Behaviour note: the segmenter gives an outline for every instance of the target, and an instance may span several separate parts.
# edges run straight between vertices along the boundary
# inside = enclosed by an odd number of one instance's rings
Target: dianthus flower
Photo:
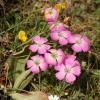
[[[88,37],[84,35],[83,36],[79,34],[73,34],[72,37],[71,35],[69,39],[70,43],[74,44],[72,46],[72,50],[76,52],[83,52],[81,51],[86,52],[90,49],[90,41]]]
[[[68,38],[71,36],[71,32],[67,30],[62,30],[64,31],[55,31],[50,33],[50,36],[52,40],[57,41],[58,41],[60,45],[64,45],[68,44],[69,40],[68,42]]]
[[[47,63],[53,65],[61,64],[63,62],[64,58],[64,54],[62,50],[60,49],[55,50],[57,49],[50,49],[49,52],[45,53],[45,58]]]
[[[45,60],[42,56],[36,55],[37,56],[32,56],[31,59],[30,58],[27,62],[27,68],[28,68],[35,74],[41,72],[39,71],[43,71],[47,70],[48,66],[48,65],[45,61]]]
[[[80,62],[79,64],[78,60],[76,60],[76,56],[72,55],[67,55],[64,63],[60,65],[55,66],[55,70],[59,71],[55,74],[57,79],[59,80],[63,80],[68,83],[72,83],[76,80],[76,76],[79,76],[81,72],[80,66]]]
[[[52,31],[58,31],[65,30],[65,28],[64,23],[58,21],[56,22],[55,22],[50,25],[49,26],[50,31],[54,32]]]
[[[51,22],[56,21],[58,18],[59,14],[56,9],[52,8],[46,8],[44,14],[46,21]]]
[[[29,49],[33,52],[37,52],[37,50],[39,54],[43,54],[47,52],[47,49],[48,51],[50,49],[50,45],[46,44],[46,43],[48,40],[46,38],[38,36],[34,36],[32,39],[32,41],[35,43],[31,45],[30,44]]]

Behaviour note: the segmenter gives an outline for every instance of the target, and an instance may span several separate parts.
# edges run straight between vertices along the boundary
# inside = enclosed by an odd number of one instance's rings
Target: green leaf
[[[100,0],[94,0],[95,3],[99,4],[100,2]]]
[[[8,76],[10,80],[12,83],[13,84],[16,78],[17,77],[23,72],[25,71],[25,67],[27,60],[28,57],[26,56],[21,57],[21,55],[15,56],[11,55],[6,62],[7,63],[9,67],[9,71]]]
[[[11,84],[15,84],[13,86],[14,89],[23,89],[28,85],[31,80],[33,76],[34,75],[30,75],[30,71],[29,70],[25,71],[25,67],[26,63],[28,57],[26,56],[22,57],[24,56],[19,55],[13,56],[15,55],[11,55],[7,61],[8,64],[10,68],[9,73],[9,78],[13,83]]]
[[[14,79],[19,76],[19,74],[23,72],[24,71],[25,71],[26,58],[13,58],[13,66],[14,70],[13,71],[15,72],[14,76],[15,78]]]
[[[93,12],[94,15],[99,17],[100,13],[100,8],[98,8],[94,11],[96,12]]]
[[[100,70],[99,69],[97,70],[93,70],[92,73],[93,74],[96,76],[100,77]]]
[[[29,75],[21,84],[18,89],[22,90],[23,89],[27,86],[32,79],[33,78],[33,74],[31,75]]]
[[[19,89],[19,88],[23,81],[27,78],[31,71],[29,70],[28,70],[24,71],[24,72],[20,74],[21,75],[17,77],[14,84],[13,88],[15,89]]]

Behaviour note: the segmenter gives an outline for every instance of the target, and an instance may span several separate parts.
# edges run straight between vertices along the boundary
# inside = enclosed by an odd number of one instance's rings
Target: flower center
[[[52,13],[53,13],[51,8],[49,11],[50,16]]]
[[[66,74],[67,72],[67,74],[71,72],[71,68],[65,68],[64,70]]]
[[[52,56],[52,57],[56,59],[58,56],[58,55],[55,51],[55,54],[53,51]]]
[[[43,44],[41,43],[37,43],[37,44],[40,48]]]
[[[59,24],[59,22],[55,22],[54,25],[54,26],[58,26]]]
[[[58,32],[58,36],[60,37],[64,37],[63,36],[62,32]]]
[[[34,62],[37,66],[38,64],[39,66],[40,62],[39,60],[35,60]]]
[[[76,40],[76,44],[80,45],[81,44],[81,40]]]

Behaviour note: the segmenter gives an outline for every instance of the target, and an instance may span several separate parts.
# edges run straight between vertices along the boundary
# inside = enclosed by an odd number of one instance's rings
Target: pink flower
[[[55,31],[60,31],[65,30],[65,28],[64,23],[62,23],[58,21],[56,22],[55,22],[50,25],[49,24],[49,28],[52,32]]]
[[[32,56],[30,60],[27,61],[27,68],[28,68],[34,73],[40,73],[38,72],[43,71],[47,70],[48,66],[48,64],[47,64],[42,56],[36,55],[37,56]]]
[[[39,54],[43,54],[47,52],[47,50],[51,49],[50,48],[50,45],[46,44],[46,43],[48,40],[46,38],[38,36],[34,36],[32,39],[34,43],[35,44],[30,45],[29,49],[33,52],[37,52],[37,50]]]
[[[74,55],[68,55],[67,58],[66,58],[64,63],[60,65],[55,66],[55,70],[59,71],[55,74],[57,79],[59,80],[63,80],[68,83],[72,83],[76,80],[76,76],[79,76],[81,73],[80,64]]]
[[[83,52],[81,51],[86,52],[90,49],[90,41],[88,37],[87,36],[83,36],[79,34],[75,34],[71,36],[70,37],[69,39],[70,43],[74,44],[72,45],[72,49],[76,52]]]
[[[50,49],[48,53],[45,53],[45,58],[47,63],[53,65],[61,64],[63,62],[64,58],[64,54],[62,50],[61,49],[55,50],[57,49]]]
[[[68,44],[69,40],[68,42],[68,38],[71,36],[71,32],[67,30],[62,30],[64,31],[55,31],[50,33],[50,36],[52,40],[57,41],[58,41],[60,45],[64,45]]]
[[[53,8],[47,8],[46,10],[45,8],[45,13],[44,14],[46,21],[50,22],[55,21],[58,19],[59,13],[57,12],[58,11]]]

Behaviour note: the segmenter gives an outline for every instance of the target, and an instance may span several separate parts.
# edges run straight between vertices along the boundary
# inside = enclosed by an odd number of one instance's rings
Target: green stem
[[[41,74],[38,75],[39,81],[39,92],[41,89]]]
[[[15,50],[19,48],[20,47],[21,47],[26,44],[30,42],[31,42],[32,38],[29,39],[29,40],[23,43],[17,47],[16,46]]]

